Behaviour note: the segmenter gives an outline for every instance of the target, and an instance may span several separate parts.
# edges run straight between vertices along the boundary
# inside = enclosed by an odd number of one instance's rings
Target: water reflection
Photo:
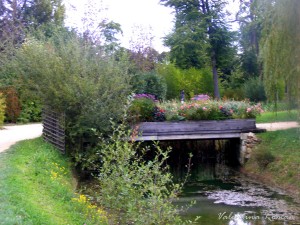
[[[182,206],[188,206],[191,201],[196,200],[196,202],[183,216],[188,219],[192,220],[197,217],[200,217],[196,224],[207,225],[288,225],[300,224],[300,206],[290,198],[280,191],[269,188],[259,183],[249,180],[241,175],[234,169],[238,169],[239,145],[240,139],[227,141],[179,141],[175,143],[164,143],[168,146],[171,144],[173,149],[168,160],[174,176],[182,181],[186,174],[186,166],[188,163],[188,154],[192,152],[193,156],[191,164],[190,181],[185,187],[183,194],[175,204]]]
[[[199,215],[200,218],[196,224],[231,225],[282,225],[296,224],[299,223],[300,208],[299,204],[295,203],[291,198],[276,190],[273,190],[265,186],[247,179],[241,176],[233,175],[235,176],[228,177],[225,181],[221,179],[213,179],[194,182],[191,182],[186,185],[183,195],[176,204],[182,206],[187,204],[192,200],[196,200],[196,204],[191,207],[184,216],[185,218],[192,219]]]
[[[233,215],[231,220],[229,221],[229,225],[251,225],[251,223],[250,222],[246,222],[245,218],[245,214],[242,214],[238,213],[234,215]],[[256,217],[255,218],[256,220]]]

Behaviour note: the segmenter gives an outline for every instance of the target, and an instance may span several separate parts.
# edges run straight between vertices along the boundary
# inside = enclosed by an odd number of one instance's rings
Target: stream
[[[286,195],[280,190],[271,188],[250,180],[237,172],[223,165],[214,165],[217,167],[202,167],[197,169],[198,172],[193,171],[192,178],[185,186],[183,193],[175,204],[183,207],[187,205],[192,201],[197,201],[187,211],[182,213],[183,218],[193,220],[198,217],[196,224],[211,225],[283,225],[293,225],[300,224],[300,204],[296,202],[290,197]]]

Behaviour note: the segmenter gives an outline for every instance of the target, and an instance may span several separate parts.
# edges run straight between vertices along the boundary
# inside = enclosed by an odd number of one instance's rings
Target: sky
[[[140,27],[146,34],[146,31],[150,31],[153,37],[152,47],[153,47],[160,52],[169,50],[168,48],[163,46],[163,38],[172,31],[174,18],[174,14],[172,13],[172,9],[159,4],[159,0],[64,0],[67,10],[66,26],[81,28],[82,24],[81,19],[84,15],[84,11],[94,11],[93,19],[100,21],[105,18],[121,24],[121,28],[124,36],[120,37],[122,47],[130,48],[131,40],[137,39],[137,27]],[[236,10],[237,6],[237,0],[230,0],[236,3],[231,3],[228,9],[231,10]],[[90,2],[91,7],[89,8],[85,5]],[[101,9],[100,14],[96,11]]]

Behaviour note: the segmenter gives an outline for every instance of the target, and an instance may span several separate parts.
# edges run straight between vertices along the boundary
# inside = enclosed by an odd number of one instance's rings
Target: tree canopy
[[[161,0],[160,2],[166,6],[174,8],[176,21],[173,33],[167,36],[165,40],[166,45],[171,47],[171,59],[178,67],[187,69],[192,67],[197,68],[203,68],[207,66],[211,66],[214,80],[214,94],[215,98],[220,98],[219,86],[218,82],[219,78],[218,71],[220,71],[232,63],[235,52],[232,45],[233,39],[233,33],[229,31],[228,25],[226,22],[224,7],[228,2],[224,0],[219,1],[207,0],[193,0],[189,1],[177,0]]]
[[[300,29],[299,25],[300,19],[300,1],[296,0],[275,0],[271,1],[262,1],[263,5],[268,8],[268,13],[266,16],[264,27],[264,36],[262,40],[262,55],[264,78],[266,90],[269,99],[277,100],[277,97],[280,87],[284,83],[286,87],[286,91],[290,102],[294,103],[298,101],[298,107],[300,98],[299,94],[300,86]]]

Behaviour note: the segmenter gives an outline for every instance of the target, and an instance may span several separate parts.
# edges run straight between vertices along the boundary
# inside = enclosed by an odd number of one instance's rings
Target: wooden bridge
[[[266,130],[257,128],[256,125],[255,119],[231,119],[233,120],[207,121],[193,121],[171,122],[144,122],[139,124],[137,128],[138,128],[139,136],[135,139],[138,141],[145,141],[168,140],[186,140],[199,139],[197,140],[206,139],[223,139],[240,138],[242,133],[249,133],[251,132],[256,133],[263,132]]]

